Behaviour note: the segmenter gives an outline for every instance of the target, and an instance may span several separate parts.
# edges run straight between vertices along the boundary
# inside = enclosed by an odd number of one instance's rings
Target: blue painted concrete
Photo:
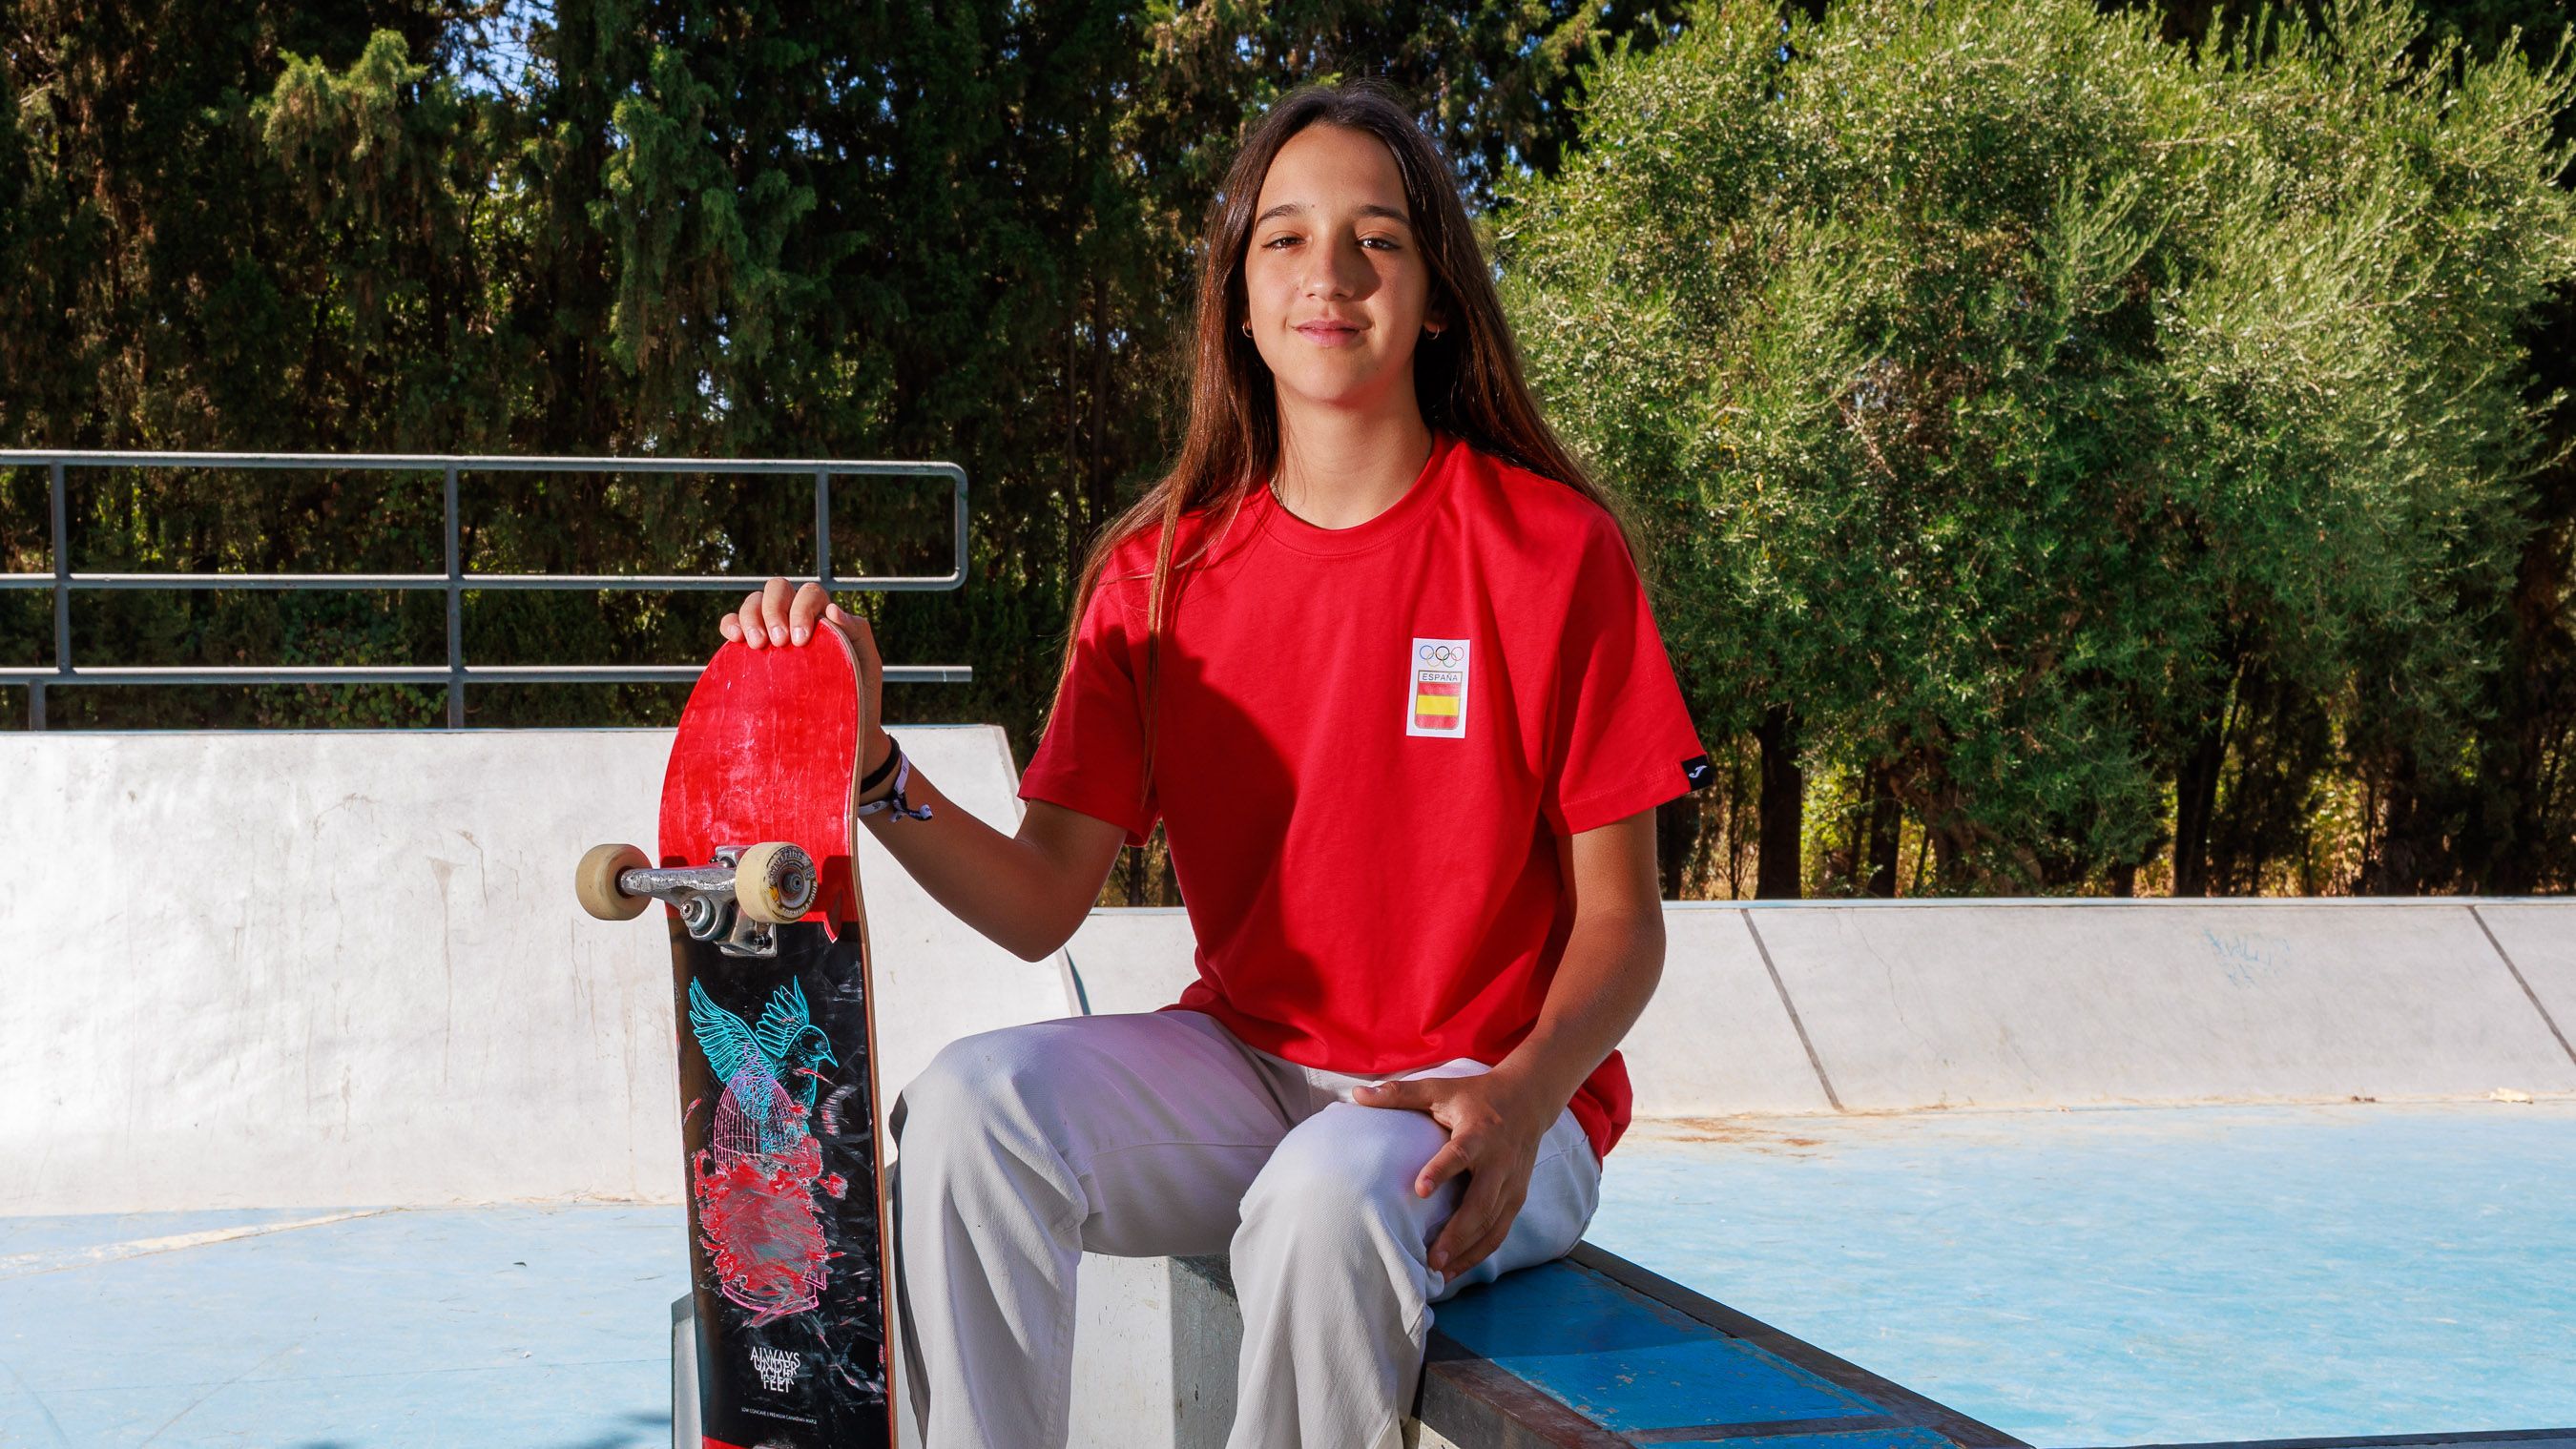
[[[1951,1114],[1710,1124],[1697,1141],[1665,1140],[1642,1128],[1614,1152],[1592,1241],[2041,1446],[2530,1428],[2576,1423],[2576,1102],[2528,1105],[2245,1107]],[[437,1449],[490,1442],[520,1449],[643,1449],[668,1443],[667,1304],[682,1291],[680,1208],[506,1206],[394,1212],[298,1227],[320,1210],[0,1220],[0,1447],[255,1446],[267,1449]],[[1620,1348],[1676,1356],[1651,1394],[1613,1395],[1590,1351],[1551,1353],[1569,1306],[1489,1322],[1484,1341],[1571,1401],[1660,1422],[1760,1422],[1761,1416],[1678,1400],[1732,1392],[1707,1341],[1685,1333]],[[1764,1438],[1761,1449],[1930,1449],[1899,1431]],[[1439,1309],[1443,1332],[1479,1333],[1464,1300]],[[1550,1292],[1548,1278],[1520,1275],[1494,1289]],[[189,1235],[266,1230],[189,1246]]]
[[[400,1449],[492,1444],[528,1449],[656,1449],[669,1443],[668,1303],[683,1290],[683,1212],[677,1207],[489,1207],[390,1213],[100,1261],[88,1257],[109,1243],[316,1217],[316,1211],[0,1220],[0,1445],[44,1449],[254,1445],[266,1449]]]
[[[1697,1142],[1639,1131],[1613,1152],[1590,1241],[2037,1445],[2062,1446],[2515,1429],[2576,1424],[2576,1101],[2529,1104],[2241,1106],[1919,1114],[1884,1118],[1748,1119],[1706,1124]]]
[[[1951,1441],[1928,1429],[1901,1428],[1695,1440],[1665,1440],[1661,1442],[1740,1446],[1744,1449],[1953,1449]]]
[[[1606,1428],[1622,1431],[1849,1417],[1883,1411],[1821,1378],[1583,1269],[1559,1262],[1522,1270],[1435,1308],[1434,1326],[1459,1345],[1522,1377]]]

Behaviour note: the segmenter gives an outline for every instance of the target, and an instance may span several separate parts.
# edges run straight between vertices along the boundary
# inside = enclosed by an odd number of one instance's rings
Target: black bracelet
[[[887,759],[873,771],[869,772],[858,784],[858,794],[864,795],[890,774],[896,766],[900,752],[899,748],[890,747]]]
[[[896,756],[899,761],[889,793],[882,799],[857,806],[852,813],[854,817],[864,817],[890,810],[899,818],[929,819],[933,812],[929,805],[911,806],[905,797],[905,788],[911,777],[909,762],[903,759],[899,742],[896,747]]]

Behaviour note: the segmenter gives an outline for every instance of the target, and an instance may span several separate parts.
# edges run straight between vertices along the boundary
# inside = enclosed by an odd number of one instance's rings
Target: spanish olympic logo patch
[[[1409,659],[1405,733],[1409,736],[1463,738],[1470,680],[1469,640],[1414,638]]]

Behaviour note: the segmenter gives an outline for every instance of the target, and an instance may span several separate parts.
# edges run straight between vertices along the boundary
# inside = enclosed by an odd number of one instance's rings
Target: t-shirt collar
[[[1338,529],[1325,528],[1298,517],[1279,502],[1265,478],[1257,487],[1256,502],[1265,532],[1285,546],[1315,556],[1341,556],[1375,548],[1410,531],[1429,512],[1432,499],[1454,470],[1452,459],[1458,440],[1435,426],[1430,454],[1415,480],[1395,503],[1360,524]]]

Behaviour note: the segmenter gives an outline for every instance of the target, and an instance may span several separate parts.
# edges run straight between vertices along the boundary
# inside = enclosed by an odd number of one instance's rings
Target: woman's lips
[[[1325,347],[1339,347],[1352,342],[1359,334],[1359,329],[1330,323],[1304,324],[1294,329],[1317,345]]]

